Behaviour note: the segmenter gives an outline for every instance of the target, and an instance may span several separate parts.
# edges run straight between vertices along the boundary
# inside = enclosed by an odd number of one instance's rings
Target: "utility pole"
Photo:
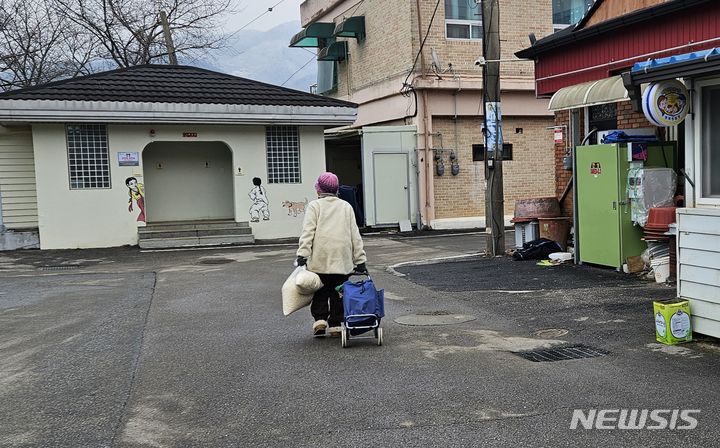
[[[500,94],[500,62],[501,56],[500,47],[499,24],[499,0],[482,0],[483,47],[483,56],[485,60],[483,67],[483,102],[484,108],[485,164],[486,192],[485,198],[486,220],[486,231],[489,230],[489,237],[487,241],[487,253],[493,256],[503,255],[505,249],[504,226],[504,203],[502,161],[503,157],[502,150],[503,145]]]
[[[175,49],[169,25],[166,12],[162,9],[159,13],[163,30],[170,63],[172,65],[178,65],[176,56]]]

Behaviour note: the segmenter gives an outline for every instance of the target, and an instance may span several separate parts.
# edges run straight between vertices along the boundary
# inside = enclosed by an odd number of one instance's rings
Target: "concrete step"
[[[142,240],[158,238],[202,237],[207,236],[228,236],[251,235],[253,230],[249,227],[232,227],[222,228],[200,229],[183,229],[179,227],[176,229],[156,230],[153,228],[150,229],[146,228],[139,230],[139,238]]]
[[[160,238],[140,239],[139,243],[139,247],[143,249],[163,249],[172,248],[195,247],[211,246],[232,245],[249,245],[254,243],[254,235],[226,235],[204,236],[192,236],[169,238]]]
[[[139,233],[154,231],[175,231],[198,230],[226,229],[239,228],[250,228],[248,222],[237,222],[233,220],[200,220],[198,221],[159,222],[146,224],[148,225],[139,229]]]

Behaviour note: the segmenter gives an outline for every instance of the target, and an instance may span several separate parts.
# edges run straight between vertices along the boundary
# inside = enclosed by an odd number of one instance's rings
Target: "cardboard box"
[[[680,299],[674,299],[663,301],[655,301],[654,305],[656,336],[657,341],[668,345],[672,345],[685,342],[690,342],[692,339],[692,333],[689,301]]]

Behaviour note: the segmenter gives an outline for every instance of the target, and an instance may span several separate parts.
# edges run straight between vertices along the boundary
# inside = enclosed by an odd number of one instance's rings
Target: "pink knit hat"
[[[315,184],[315,188],[317,192],[322,193],[337,194],[339,187],[339,182],[338,177],[334,174],[330,172],[325,172],[320,175]]]

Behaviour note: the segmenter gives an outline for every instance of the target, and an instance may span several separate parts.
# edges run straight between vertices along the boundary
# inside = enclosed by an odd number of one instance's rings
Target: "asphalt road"
[[[307,309],[283,318],[278,289],[292,268],[294,248],[286,245],[180,252],[142,252],[131,248],[92,251],[22,252],[0,254],[0,446],[56,447],[371,446],[386,447],[569,446],[715,446],[720,435],[717,418],[720,347],[714,339],[669,348],[654,342],[652,300],[674,296],[673,289],[603,270],[569,266],[546,268],[499,259],[489,260],[471,256],[484,249],[484,235],[472,234],[425,238],[367,237],[370,270],[377,284],[386,290],[385,346],[377,347],[373,340],[351,341],[351,348],[341,349],[339,339],[313,338]],[[574,409],[698,409],[696,430],[570,430]],[[529,362],[515,352],[579,343],[609,352],[607,356],[547,363]],[[393,320],[414,315],[430,321],[460,315],[473,320],[453,325],[407,326]],[[433,259],[425,264],[399,264]],[[400,276],[385,271],[391,265]]]

